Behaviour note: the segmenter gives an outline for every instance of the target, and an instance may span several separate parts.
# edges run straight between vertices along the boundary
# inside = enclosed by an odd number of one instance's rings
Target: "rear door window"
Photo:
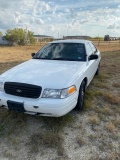
[[[93,44],[94,43],[89,43],[93,51],[93,53],[95,53],[97,49],[96,48]]]
[[[86,51],[89,57],[91,54],[93,54],[93,52],[92,48],[88,42],[86,44]]]

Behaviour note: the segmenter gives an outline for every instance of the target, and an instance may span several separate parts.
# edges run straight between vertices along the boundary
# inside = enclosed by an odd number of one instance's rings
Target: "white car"
[[[66,114],[76,107],[78,110],[82,110],[84,105],[84,99],[85,91],[87,87],[93,78],[95,74],[98,74],[99,70],[101,57],[100,52],[94,45],[91,41],[83,40],[61,40],[55,41],[49,43],[36,53],[32,54],[33,58],[32,59],[17,66],[11,69],[0,75],[0,106],[4,107],[10,110],[13,110],[17,112],[22,112],[35,115],[58,117],[62,116]]]

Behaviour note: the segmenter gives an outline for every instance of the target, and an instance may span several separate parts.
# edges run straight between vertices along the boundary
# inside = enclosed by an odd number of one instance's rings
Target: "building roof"
[[[52,36],[42,35],[34,35],[34,37],[47,38],[52,38],[50,37],[54,38]]]
[[[5,44],[9,44],[9,42],[8,41],[4,39],[4,36],[0,36],[0,45],[3,44],[4,45]]]
[[[64,36],[63,39],[74,39],[87,38],[92,38],[89,36],[83,35],[85,36]]]

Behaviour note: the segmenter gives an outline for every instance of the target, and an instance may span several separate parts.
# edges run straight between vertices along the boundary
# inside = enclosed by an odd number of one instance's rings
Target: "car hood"
[[[42,60],[32,59],[17,66],[0,75],[0,79],[4,81],[25,83],[37,85],[47,88],[62,88],[67,87],[66,84],[67,82],[67,85],[69,81],[77,76],[84,68],[85,62],[68,61],[52,60]]]

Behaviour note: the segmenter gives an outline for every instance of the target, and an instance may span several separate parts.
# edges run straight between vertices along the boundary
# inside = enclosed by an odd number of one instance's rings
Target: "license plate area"
[[[23,103],[11,101],[7,101],[8,107],[9,110],[22,113],[23,112],[25,112],[24,105]]]

